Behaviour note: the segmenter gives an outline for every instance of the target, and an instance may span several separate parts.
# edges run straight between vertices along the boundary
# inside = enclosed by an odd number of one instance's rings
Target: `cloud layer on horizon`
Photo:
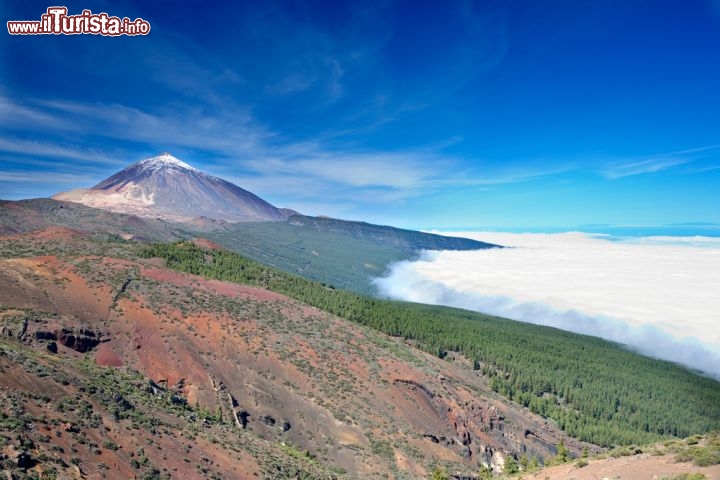
[[[624,241],[578,233],[550,234],[483,233],[452,233],[514,248],[468,252],[425,252],[418,261],[394,263],[386,276],[375,281],[381,294],[395,299],[453,306],[595,336],[625,344],[644,354],[680,363],[720,378],[720,329],[717,325],[720,300],[716,293],[720,290],[720,239],[704,238],[657,237]]]

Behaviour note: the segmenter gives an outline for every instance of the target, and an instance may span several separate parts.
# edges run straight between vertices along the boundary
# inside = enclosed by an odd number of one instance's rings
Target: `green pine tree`
[[[436,466],[432,473],[431,478],[431,480],[449,480],[449,476],[447,472],[439,467]]]
[[[482,480],[490,480],[494,477],[493,471],[491,467],[485,465],[481,465],[480,467],[479,474],[479,479]]]
[[[507,474],[512,474],[519,473],[520,469],[518,464],[514,457],[509,456],[505,458],[504,468],[503,471]]]

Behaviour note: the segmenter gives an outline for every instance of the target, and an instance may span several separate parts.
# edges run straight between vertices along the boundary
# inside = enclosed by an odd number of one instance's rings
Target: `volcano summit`
[[[231,222],[254,221],[276,221],[286,219],[286,213],[257,196],[225,180],[202,172],[168,153],[137,162],[88,189],[78,189],[57,194],[52,198],[116,212],[175,221],[188,221],[201,216]]]

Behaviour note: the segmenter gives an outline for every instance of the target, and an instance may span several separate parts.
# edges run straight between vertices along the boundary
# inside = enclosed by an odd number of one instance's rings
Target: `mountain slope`
[[[208,277],[260,286],[292,297],[324,310],[391,335],[405,338],[424,350],[442,357],[453,351],[462,353],[472,366],[486,376],[493,390],[541,415],[554,419],[569,435],[606,446],[652,441],[662,437],[690,435],[720,428],[720,382],[704,377],[672,363],[642,356],[609,341],[551,328],[493,317],[459,309],[374,299],[335,289],[269,268],[222,250],[209,251],[186,242],[182,244],[156,244],[146,249],[144,255],[162,257],[171,268]]]
[[[0,235],[21,233],[53,227],[64,227],[101,237],[116,237],[155,241],[170,241],[187,238],[192,238],[187,225],[167,222],[159,219],[143,218],[135,215],[115,213],[75,203],[42,198],[16,201],[0,201]]]
[[[0,201],[0,235],[31,231],[53,226],[70,228],[102,238],[110,236],[150,241],[170,241],[200,237],[208,238],[234,251],[260,262],[325,283],[369,295],[375,295],[372,279],[381,275],[394,262],[416,258],[419,250],[443,249],[448,250],[469,250],[496,247],[483,242],[455,237],[449,237],[364,223],[303,216],[287,212],[290,217],[287,221],[233,223],[205,218],[198,218],[185,222],[176,222],[112,212],[75,203],[48,199],[34,199],[17,201]]]
[[[600,449],[565,436],[569,432],[600,434],[629,445],[633,438],[659,438],[658,431],[707,431],[719,426],[720,384],[664,362],[644,358],[601,340],[453,309],[375,300],[329,288],[240,258],[206,241],[163,246],[91,239],[76,231],[58,227],[0,238],[0,422],[0,461],[21,473],[55,471],[81,477],[102,474],[107,477],[186,478],[426,478],[435,468],[470,479],[481,463],[492,466],[497,473],[514,462],[531,464],[554,456],[562,439],[574,458],[586,447],[592,452]],[[531,410],[539,400],[548,410],[544,419],[521,406],[528,401]],[[203,276],[170,271],[167,267],[192,271]],[[605,406],[610,405],[617,418],[606,417]],[[502,399],[493,388],[519,403]]]
[[[377,295],[371,280],[384,274],[389,265],[395,262],[417,258],[419,250],[475,250],[498,247],[492,244],[461,238],[443,236],[385,226],[326,218],[294,215],[284,222],[238,223],[204,233],[204,236],[229,249],[258,261],[307,278],[366,295]]]
[[[110,468],[103,473],[109,478],[126,478],[155,470],[173,477],[200,478],[248,478],[257,472],[261,478],[424,478],[436,464],[468,476],[481,461],[501,469],[505,456],[523,453],[545,459],[563,436],[557,427],[492,393],[484,378],[468,367],[460,355],[454,364],[415,349],[398,338],[392,338],[271,291],[167,270],[157,259],[138,259],[142,244],[115,241],[110,248],[70,230],[58,229],[0,238],[0,329],[0,397],[0,450],[7,461],[66,470],[77,466],[84,475],[96,475],[99,461]],[[572,451],[579,452],[583,445],[568,439]]]
[[[285,219],[288,213],[277,208],[253,194],[225,180],[201,172],[167,153],[140,161],[107,178],[90,189],[82,189],[56,194],[53,199],[79,203],[116,212],[136,214],[140,216],[178,221],[187,221],[199,217],[205,217],[232,222],[249,221],[275,221]]]

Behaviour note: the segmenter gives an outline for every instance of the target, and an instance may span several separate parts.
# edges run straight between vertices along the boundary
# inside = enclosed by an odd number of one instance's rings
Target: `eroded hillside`
[[[134,243],[106,244],[58,227],[48,231],[1,238],[0,276],[2,391],[5,398],[2,427],[3,455],[8,467],[122,478],[141,473],[196,476],[286,478],[331,476],[413,478],[424,477],[438,465],[451,472],[474,474],[482,462],[500,468],[508,454],[545,458],[551,456],[563,435],[552,423],[500,398],[460,355],[448,362],[413,348],[401,339],[387,336],[266,290],[169,271],[158,259],[138,260]],[[572,450],[577,454],[583,446],[566,438]]]

